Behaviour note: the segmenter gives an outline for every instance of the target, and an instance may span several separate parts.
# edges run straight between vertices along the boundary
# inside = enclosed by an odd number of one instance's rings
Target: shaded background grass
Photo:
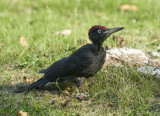
[[[157,51],[158,46],[160,43],[160,36],[159,32],[160,24],[160,5],[159,0],[100,0],[69,0],[71,1],[63,0],[59,1],[45,0],[34,1],[30,0],[25,1],[19,0],[0,0],[0,42],[2,46],[0,46],[0,91],[0,113],[7,115],[15,115],[20,110],[26,111],[31,115],[78,115],[76,114],[85,115],[158,115],[159,109],[159,104],[157,96],[160,91],[159,86],[159,81],[149,76],[144,76],[137,73],[134,68],[125,66],[122,68],[107,67],[107,72],[101,71],[87,82],[87,91],[90,95],[89,99],[84,101],[80,101],[74,98],[70,98],[70,96],[63,95],[60,91],[32,91],[28,93],[20,94],[14,94],[12,91],[16,88],[15,84],[20,83],[25,83],[22,77],[34,78],[35,80],[41,77],[41,75],[37,74],[38,70],[48,66],[59,58],[67,56],[86,43],[86,40],[89,28],[93,25],[103,25],[109,27],[125,26],[125,30],[115,34],[123,37],[127,42],[125,46],[142,49],[148,52],[153,51]],[[124,11],[120,10],[120,6],[124,4],[130,4],[138,6],[138,11]],[[53,34],[64,29],[71,29],[72,33],[67,36]],[[116,43],[111,36],[104,44],[104,46],[108,45],[112,47],[116,47]],[[23,35],[30,47],[25,48],[20,44],[19,40]],[[61,105],[68,99],[72,99],[72,104],[66,108]]]

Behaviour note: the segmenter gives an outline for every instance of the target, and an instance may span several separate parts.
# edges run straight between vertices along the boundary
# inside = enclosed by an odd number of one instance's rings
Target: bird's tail
[[[28,91],[38,87],[38,86],[42,86],[46,84],[48,81],[47,79],[43,78],[42,78],[37,81],[25,87],[25,91],[26,89]]]
[[[29,85],[24,87],[19,90],[14,91],[17,93],[22,93],[22,92],[31,90],[38,87],[38,86],[42,86],[46,84],[48,81],[47,79],[43,78],[42,78],[37,81]]]

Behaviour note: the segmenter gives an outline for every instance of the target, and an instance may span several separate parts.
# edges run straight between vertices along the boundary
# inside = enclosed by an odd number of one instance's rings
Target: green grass
[[[89,28],[93,25],[103,25],[109,27],[125,26],[125,30],[117,33],[115,35],[124,37],[125,41],[128,43],[124,46],[142,49],[148,52],[157,50],[157,48],[160,43],[160,36],[159,32],[160,24],[160,4],[159,0],[89,0],[69,0],[71,1],[63,0],[41,0],[37,1],[29,0],[0,0],[0,45],[0,72],[0,115],[17,115],[18,111],[28,112],[31,116],[42,115],[82,115],[128,115],[132,116],[137,115],[157,115],[160,111],[159,92],[160,94],[160,81],[150,76],[145,76],[140,74],[135,71],[134,67],[125,66],[118,68],[107,66],[107,73],[102,70],[86,82],[86,90],[90,95],[88,99],[84,100],[78,100],[75,96],[76,91],[71,92],[71,96],[64,95],[55,85],[56,90],[52,91],[42,90],[37,91],[35,90],[20,94],[16,94],[12,91],[17,90],[17,86],[26,84],[24,77],[32,78],[36,80],[43,76],[37,73],[39,70],[47,67],[57,60],[70,54],[80,47],[86,44],[86,40]],[[130,4],[138,6],[138,11],[122,11],[118,8],[123,4]],[[69,35],[56,35],[53,33],[64,29],[71,29],[73,32]],[[116,48],[117,44],[111,37],[104,43],[104,46],[108,45]],[[19,40],[23,35],[29,45],[27,49],[20,44]],[[71,100],[71,104],[66,107],[62,105],[68,100]]]

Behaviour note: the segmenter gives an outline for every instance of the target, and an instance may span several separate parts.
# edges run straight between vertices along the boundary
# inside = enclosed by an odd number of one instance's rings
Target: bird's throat
[[[95,44],[97,45],[93,44],[97,52],[100,52],[103,48],[102,44]]]

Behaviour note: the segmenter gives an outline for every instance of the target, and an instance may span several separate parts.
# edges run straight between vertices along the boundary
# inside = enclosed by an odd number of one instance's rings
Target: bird
[[[92,43],[91,44],[87,44],[81,47],[77,50],[67,57],[64,57],[57,61],[52,64],[52,65],[45,69],[40,70],[39,73],[44,73],[44,76],[35,82],[34,82],[31,84],[24,87],[26,88],[22,91],[28,91],[44,85],[49,82],[56,82],[56,81],[58,78],[66,80],[71,80],[69,81],[75,82],[76,85],[79,90],[79,91],[84,92],[84,84],[86,79],[95,75],[102,67],[105,61],[106,55],[106,54],[105,50],[103,46],[103,42],[112,34],[123,29],[124,29],[124,27],[108,28],[104,26],[99,25],[95,25],[91,27],[88,32],[89,39],[90,39]]]

